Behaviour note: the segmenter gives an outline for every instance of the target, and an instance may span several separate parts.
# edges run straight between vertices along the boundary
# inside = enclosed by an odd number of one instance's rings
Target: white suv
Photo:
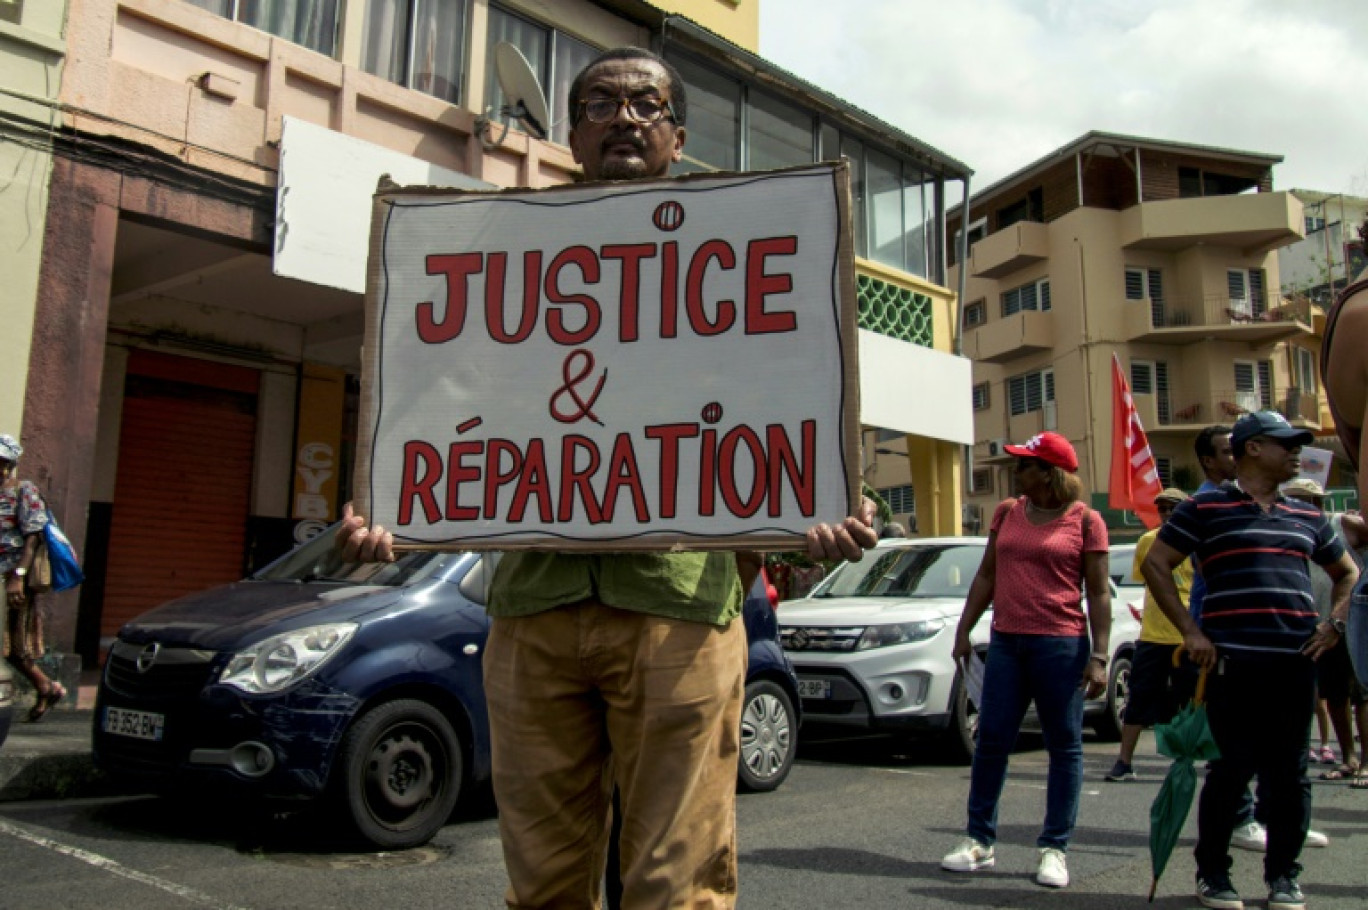
[[[841,564],[805,598],[782,602],[778,612],[782,644],[797,672],[805,722],[815,727],[828,725],[903,734],[942,736],[962,758],[972,756],[977,713],[966,697],[951,655],[954,633],[987,542],[981,536],[884,540],[859,562]],[[1087,703],[1085,713],[1100,732],[1114,735],[1112,701],[1118,690],[1113,685],[1106,696]],[[1137,624],[1119,598],[1113,598],[1113,651],[1134,638]],[[976,626],[970,638],[978,651],[987,652],[991,611]]]

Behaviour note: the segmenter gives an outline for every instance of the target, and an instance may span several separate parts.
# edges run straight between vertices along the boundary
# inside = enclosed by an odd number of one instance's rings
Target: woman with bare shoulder
[[[1361,509],[1368,505],[1368,465],[1363,464],[1362,451],[1364,427],[1368,422],[1368,275],[1362,274],[1338,296],[1327,317],[1322,346],[1321,370],[1327,397],[1338,435],[1350,464],[1357,472],[1358,501]],[[1368,686],[1368,572],[1363,572],[1352,595],[1346,632],[1351,659],[1360,682]],[[1368,546],[1368,527],[1361,512],[1346,513],[1342,524],[1347,542],[1352,547]],[[1360,238],[1368,244],[1368,220],[1359,229]]]

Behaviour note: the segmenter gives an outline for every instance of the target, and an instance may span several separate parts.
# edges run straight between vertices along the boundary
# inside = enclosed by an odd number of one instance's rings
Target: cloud
[[[1093,129],[1280,155],[1286,160],[1275,169],[1275,184],[1351,192],[1354,180],[1368,183],[1368,119],[1358,115],[1368,83],[1368,56],[1357,49],[1368,36],[1368,4],[1357,0],[1306,0],[1293,4],[1271,0],[1159,0],[1139,4],[1117,0],[965,0],[952,4],[928,0],[867,0],[837,4],[815,0],[772,0],[761,7],[761,54],[976,169],[975,185],[981,188]]]

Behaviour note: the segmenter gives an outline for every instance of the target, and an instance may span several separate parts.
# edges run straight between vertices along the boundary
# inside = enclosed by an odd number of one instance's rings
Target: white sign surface
[[[840,164],[789,170],[489,193],[411,189],[377,193],[372,234],[357,501],[370,520],[393,530],[399,543],[470,548],[640,549],[792,546],[809,526],[849,515],[858,494],[858,376],[853,262],[849,241],[847,170]]]

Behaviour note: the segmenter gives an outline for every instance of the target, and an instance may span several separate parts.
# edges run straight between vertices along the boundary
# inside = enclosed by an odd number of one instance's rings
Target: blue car
[[[497,555],[408,551],[393,564],[342,563],[327,532],[242,581],[174,600],[125,625],[108,655],[97,698],[93,744],[96,763],[107,772],[157,790],[229,786],[251,798],[317,801],[335,812],[367,843],[387,851],[421,845],[435,834],[462,799],[490,779],[490,746],[481,665],[489,621],[483,606]],[[772,790],[783,781],[792,765],[800,720],[796,677],[778,642],[774,592],[761,575],[747,600],[744,619],[750,646],[738,781],[743,790]]]

